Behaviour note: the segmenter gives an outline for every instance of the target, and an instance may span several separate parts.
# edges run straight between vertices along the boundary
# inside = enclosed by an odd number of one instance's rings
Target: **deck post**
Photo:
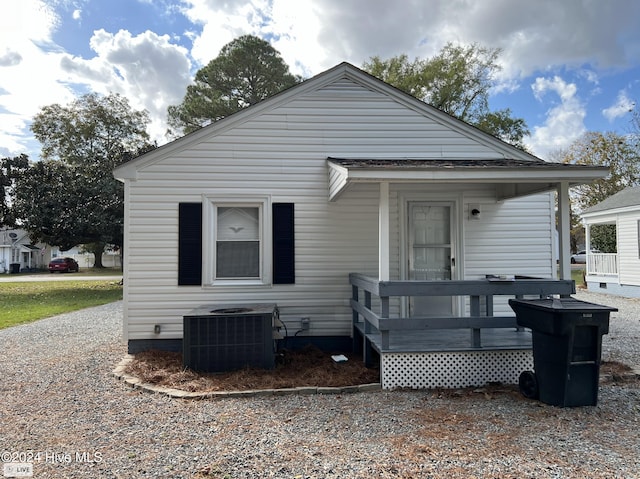
[[[470,317],[480,317],[480,296],[472,295],[470,298]],[[478,328],[471,328],[471,346],[474,348],[480,348],[481,344],[481,330]]]
[[[390,311],[389,302],[389,296],[385,296],[380,298],[381,308],[381,315],[380,313],[381,318],[389,318]],[[389,330],[380,331],[381,335],[381,341],[382,349],[389,349]]]
[[[359,289],[356,285],[352,285],[352,299],[356,302],[358,302],[359,298]],[[354,325],[358,322],[359,318],[359,314],[356,310],[352,310],[352,321]]]
[[[352,342],[353,340],[352,351],[355,352],[359,352],[361,347],[358,343],[358,334],[356,326],[359,320],[359,313],[354,309],[352,309]],[[359,295],[359,289],[356,285],[352,285],[352,300],[358,303]],[[363,340],[366,344],[366,336],[363,335]]]
[[[367,291],[365,291],[365,295],[364,302],[366,308],[370,310],[371,308],[372,301],[371,300],[371,292]],[[371,324],[365,318],[364,330],[366,334],[367,334],[371,333]]]

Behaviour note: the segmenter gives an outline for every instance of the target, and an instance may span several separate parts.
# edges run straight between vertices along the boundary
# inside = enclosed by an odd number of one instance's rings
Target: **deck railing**
[[[589,253],[587,256],[587,275],[616,276],[618,275],[618,257],[617,253]]]
[[[575,283],[571,280],[535,279],[495,280],[436,281],[383,281],[357,273],[351,273],[349,277],[352,288],[351,306],[353,313],[353,329],[359,328],[365,335],[379,331],[382,350],[389,350],[389,336],[393,331],[435,329],[470,329],[470,347],[481,348],[481,329],[486,328],[517,328],[516,316],[494,316],[494,296],[507,296],[519,298],[526,296],[547,297],[553,295],[565,297],[575,293]],[[419,296],[464,296],[469,298],[469,315],[452,317],[390,317],[390,298],[399,297],[416,297]],[[379,298],[380,313],[372,311],[372,294]],[[360,290],[364,291],[364,298],[360,297]]]

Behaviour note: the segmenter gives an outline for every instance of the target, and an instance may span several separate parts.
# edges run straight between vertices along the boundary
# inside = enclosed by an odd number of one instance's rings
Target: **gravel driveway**
[[[121,303],[114,303],[0,331],[0,461],[33,462],[33,476],[40,478],[392,478],[640,478],[640,383],[636,380],[602,382],[598,407],[556,408],[523,398],[514,387],[494,387],[455,391],[381,391],[355,394],[269,397],[197,401],[174,399],[133,390],[113,378],[111,372],[127,351],[121,340]],[[621,312],[612,314],[611,331],[603,340],[604,358],[640,365],[640,301],[580,292],[577,298],[618,307]]]

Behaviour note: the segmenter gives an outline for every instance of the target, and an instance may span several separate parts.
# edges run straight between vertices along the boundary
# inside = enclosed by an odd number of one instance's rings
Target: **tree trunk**
[[[100,269],[104,268],[102,261],[102,257],[105,247],[105,243],[92,243],[91,245],[90,252],[94,254],[94,268],[98,268]]]

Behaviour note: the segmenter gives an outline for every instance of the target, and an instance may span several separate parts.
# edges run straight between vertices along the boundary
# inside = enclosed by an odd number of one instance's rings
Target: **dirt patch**
[[[601,363],[600,372],[601,380],[617,382],[624,382],[635,381],[639,378],[632,374],[633,370],[631,367],[620,362],[614,361],[604,361]]]
[[[300,387],[340,387],[379,382],[379,370],[365,367],[361,357],[353,353],[337,352],[324,352],[314,347],[308,347],[298,351],[286,351],[279,355],[277,367],[272,370],[249,368],[231,372],[211,374],[198,373],[183,367],[181,354],[155,350],[138,353],[126,367],[125,372],[140,379],[145,383],[192,392],[235,391],[262,389],[274,389]],[[345,362],[337,363],[330,357],[336,354],[343,354],[349,359]]]

